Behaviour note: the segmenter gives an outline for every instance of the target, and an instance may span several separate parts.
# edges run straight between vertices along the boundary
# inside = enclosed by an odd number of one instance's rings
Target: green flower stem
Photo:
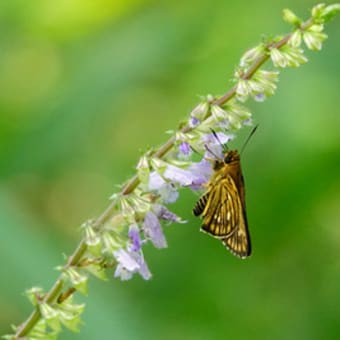
[[[19,339],[27,335],[34,327],[41,318],[41,314],[38,305],[25,322],[19,327],[13,339]],[[64,281],[62,273],[43,300],[45,302],[50,304],[55,303],[60,295],[64,285]],[[70,257],[65,267],[77,266],[80,262],[87,250],[87,246],[83,239]],[[93,223],[94,228],[99,229],[112,215],[115,209],[117,203],[117,199],[113,199],[111,203],[107,208]],[[248,70],[242,77],[245,80],[250,79],[255,73],[269,58],[269,54],[265,53],[255,60]],[[172,149],[177,139],[173,135],[170,139],[151,155],[158,158],[162,158]],[[135,175],[124,185],[121,191],[120,195],[127,195],[133,192],[140,183],[140,181],[137,175]],[[224,104],[234,97],[236,93],[236,85],[219,98],[215,99],[212,103],[220,106]],[[268,47],[272,48],[280,48],[287,43],[291,35],[291,33],[285,36],[279,41]],[[305,30],[313,24],[313,19],[309,19],[300,26],[301,30]],[[189,132],[194,129],[188,125],[180,129],[180,132],[185,133]],[[209,111],[205,118],[206,119],[212,115]]]
[[[82,257],[85,253],[87,249],[87,245],[85,243],[83,239],[79,244],[76,250],[73,254],[69,259],[67,267],[68,266],[75,266],[78,264]]]
[[[55,284],[46,296],[46,298],[44,299],[46,303],[51,303],[55,301],[60,293],[64,285],[64,279],[63,281],[60,277],[56,282]]]
[[[40,319],[41,317],[41,313],[38,305],[26,321],[21,325],[23,326],[18,327],[18,331],[15,336],[14,339],[19,339],[27,335],[30,331],[37,323]],[[43,300],[43,302],[51,303],[51,302],[55,301],[57,297],[60,293],[63,287],[64,283],[61,277],[62,276],[60,276],[55,283]]]

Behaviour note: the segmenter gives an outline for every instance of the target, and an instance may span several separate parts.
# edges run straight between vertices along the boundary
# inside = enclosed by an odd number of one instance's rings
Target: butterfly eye
[[[230,154],[227,154],[224,158],[224,162],[227,164],[231,162],[231,158],[232,158]]]

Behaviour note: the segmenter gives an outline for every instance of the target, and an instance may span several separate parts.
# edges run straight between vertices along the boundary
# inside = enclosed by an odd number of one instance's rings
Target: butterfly
[[[251,255],[251,244],[247,220],[246,209],[244,180],[241,167],[240,158],[240,153],[236,150],[227,150],[225,145],[220,144],[224,147],[224,158],[217,158],[213,160],[213,168],[214,172],[211,178],[207,184],[207,191],[203,194],[194,207],[193,212],[195,216],[201,216],[203,220],[201,230],[216,238],[220,239],[231,253],[241,258],[245,258]],[[257,126],[251,133],[245,144],[256,130]],[[213,130],[214,135],[218,139],[216,135]]]

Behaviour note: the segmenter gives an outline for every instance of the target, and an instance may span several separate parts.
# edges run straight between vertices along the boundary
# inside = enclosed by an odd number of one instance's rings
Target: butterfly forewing
[[[237,211],[241,208],[239,203],[232,199],[233,193],[236,193],[236,188],[232,179],[229,175],[227,177],[219,180],[217,185],[212,186],[208,193],[208,197],[206,205],[202,213],[203,221],[202,230],[218,238],[224,238],[230,236],[233,232],[238,221],[238,216]]]
[[[208,190],[200,199],[196,204],[193,211],[196,216],[201,215],[203,220],[201,230],[213,236],[222,240],[225,245],[233,254],[242,258],[249,256],[251,252],[251,248],[246,216],[244,189],[244,183],[239,158],[237,151],[227,151],[226,155],[229,153],[234,153],[235,159],[228,163],[225,162],[222,167],[217,170],[208,184]]]

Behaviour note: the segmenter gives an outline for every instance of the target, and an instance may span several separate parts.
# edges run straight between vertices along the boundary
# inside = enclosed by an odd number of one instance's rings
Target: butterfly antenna
[[[244,143],[240,152],[240,154],[242,154],[245,148],[249,141],[256,131],[259,125],[258,123],[251,131],[249,135]]]
[[[223,144],[217,134],[215,130],[211,129],[212,132],[214,136],[222,148],[222,149],[225,153],[226,149],[227,151],[228,149],[227,143]]]
[[[214,156],[215,156],[216,160],[217,159],[221,158],[215,154],[205,143],[204,145],[205,149],[209,152]]]
[[[215,130],[211,129],[211,131],[213,135],[221,146],[223,147],[223,144],[219,138]]]

